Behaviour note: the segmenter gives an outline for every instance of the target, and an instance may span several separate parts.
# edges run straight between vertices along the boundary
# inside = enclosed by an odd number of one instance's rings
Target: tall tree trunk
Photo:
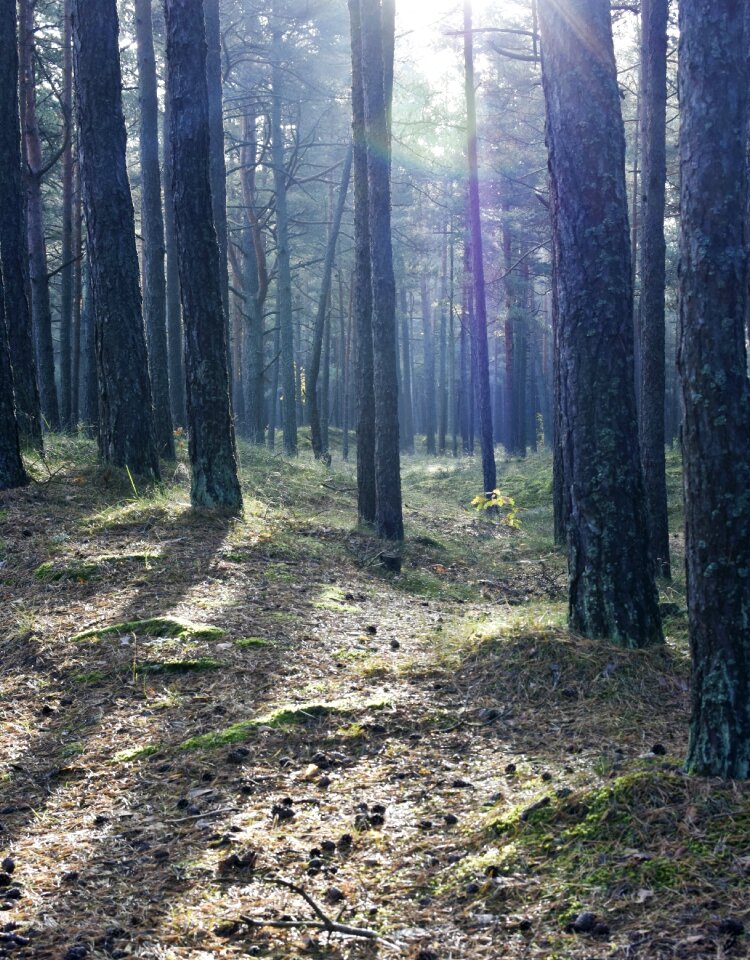
[[[352,164],[353,155],[351,146],[345,155],[338,197],[331,225],[324,263],[317,311],[314,324],[311,356],[306,379],[306,393],[309,410],[313,453],[316,459],[323,457],[328,451],[322,433],[318,396],[318,382],[324,333],[324,328],[330,328],[330,322],[326,323],[326,315],[329,307],[332,275],[336,248],[347,195]],[[324,400],[327,404],[327,394],[324,390]]]
[[[282,419],[284,452],[291,456],[297,455],[297,422],[293,320],[287,201],[287,175],[284,163],[284,139],[282,123],[282,99],[283,95],[282,62],[283,51],[281,30],[274,29],[272,44],[272,92],[271,141],[276,210],[277,272],[277,303],[281,342]]]
[[[269,413],[268,432],[267,441],[269,449],[275,450],[275,438],[277,418],[279,402],[280,365],[281,343],[281,339],[277,313],[277,318],[274,339],[273,355],[274,359],[272,365],[273,370],[271,380],[270,395],[268,407]]]
[[[75,426],[72,416],[72,367],[73,277],[74,270],[73,255],[74,160],[73,153],[72,114],[73,102],[72,89],[73,85],[72,68],[72,26],[71,22],[72,0],[65,0],[63,10],[63,71],[62,106],[69,133],[66,138],[62,158],[62,218],[60,320],[60,416],[62,429],[69,431]]]
[[[488,493],[496,489],[496,468],[494,452],[488,350],[486,306],[478,172],[476,107],[475,102],[471,0],[464,0],[464,40],[465,86],[467,113],[467,145],[469,176],[469,199],[472,263],[472,273],[474,288],[474,320],[472,342],[473,366],[475,378],[476,401],[478,408],[484,491]]]
[[[81,334],[80,387],[80,420],[85,425],[87,433],[93,437],[98,437],[99,423],[99,403],[98,376],[96,352],[96,328],[90,264],[84,264],[82,282]]]
[[[542,37],[542,70],[547,113],[547,143],[557,208],[555,217],[560,315],[559,338],[562,374],[565,474],[571,497],[571,515],[568,527],[569,599],[571,627],[586,636],[610,639],[623,646],[638,647],[662,640],[657,594],[649,551],[637,433],[633,370],[632,283],[624,162],[625,145],[615,64],[609,4],[594,0],[539,0],[538,11]]]
[[[457,411],[462,441],[462,454],[467,455],[473,453],[470,431],[470,412],[472,403],[471,390],[470,334],[472,313],[471,270],[471,247],[470,238],[467,230],[464,240],[463,271],[464,275],[463,284],[462,311],[460,324],[459,385],[457,403]]]
[[[170,403],[173,425],[184,428],[187,424],[186,413],[184,355],[184,341],[182,323],[177,243],[173,201],[173,181],[172,152],[169,145],[170,115],[170,97],[166,96],[163,123],[164,161],[164,220],[166,263],[166,311]]]
[[[665,460],[665,247],[664,224],[666,170],[666,104],[668,0],[642,0],[641,7],[641,167],[642,189],[641,260],[641,285],[639,309],[640,369],[639,435],[651,548],[658,575],[670,578],[670,563]]]
[[[48,430],[60,430],[59,408],[55,379],[54,352],[43,211],[42,182],[45,171],[36,107],[35,60],[35,0],[20,0],[21,24],[22,71],[24,106],[24,129],[26,153],[26,204],[33,335],[42,415]]]
[[[426,451],[428,455],[435,455],[436,451],[435,442],[435,421],[436,417],[435,390],[435,363],[432,320],[432,307],[427,277],[423,274],[420,285],[423,338],[423,376],[424,398],[424,426],[426,442]]]
[[[263,308],[267,294],[268,282],[264,245],[255,209],[255,168],[257,160],[256,115],[254,106],[246,110],[243,124],[242,181],[246,223],[243,233],[243,246],[245,257],[243,291],[245,295],[245,333],[243,354],[244,358],[245,414],[249,437],[253,443],[262,444],[264,440],[265,425],[264,370],[264,329]]]
[[[375,453],[376,527],[379,537],[400,542],[404,535],[401,496],[398,406],[398,381],[395,312],[395,289],[391,237],[390,154],[390,99],[393,70],[393,23],[390,6],[384,2],[382,10],[379,0],[360,0],[365,128],[367,136],[367,164],[372,302],[373,377],[375,400]]]
[[[376,516],[375,460],[375,412],[373,370],[372,299],[367,158],[362,67],[362,32],[359,0],[349,0],[352,56],[352,86],[355,264],[353,284],[353,305],[356,348],[355,363],[357,422],[357,468],[358,516],[361,523],[374,525]]]
[[[446,379],[447,371],[447,311],[448,289],[448,251],[447,228],[443,235],[442,267],[441,274],[440,299],[440,315],[438,361],[438,451],[441,455],[445,455],[448,413],[448,395]]]
[[[402,285],[400,293],[401,305],[401,337],[402,347],[401,351],[403,408],[400,412],[402,446],[405,451],[414,454],[414,423],[412,377],[412,359],[411,352],[410,317],[407,304],[406,288]]]
[[[229,318],[228,234],[226,206],[227,202],[226,168],[223,117],[223,99],[221,53],[221,30],[219,0],[203,0],[205,31],[207,48],[206,71],[208,95],[210,150],[210,177],[213,218],[219,248],[222,303],[226,326],[227,367],[232,370]]]
[[[157,448],[160,455],[173,460],[175,453],[173,429],[170,404],[166,318],[165,248],[160,166],[159,161],[158,112],[156,61],[154,50],[151,0],[135,0],[135,18],[138,64],[140,120],[140,153],[142,188],[141,220],[143,237],[144,311],[154,408],[154,425]]]
[[[570,497],[564,474],[564,462],[563,447],[568,442],[564,434],[566,423],[562,408],[562,373],[560,359],[560,343],[559,280],[560,271],[559,254],[557,239],[559,231],[557,222],[558,206],[555,181],[550,175],[548,179],[550,203],[549,207],[552,243],[551,272],[551,316],[553,347],[553,485],[553,535],[555,544],[562,545],[567,542],[567,528],[570,515]]]
[[[350,396],[352,347],[353,331],[353,282],[350,286],[349,306],[348,315],[346,319],[346,333],[343,358],[343,412],[342,435],[342,459],[347,462],[349,455],[349,433],[351,400]]]
[[[679,90],[682,113],[680,137],[680,298],[678,363],[682,385],[686,555],[689,628],[692,657],[692,710],[687,767],[699,775],[732,778],[750,778],[750,501],[750,397],[744,336],[747,254],[743,233],[747,181],[745,127],[747,102],[747,37],[743,38],[743,4],[738,0],[699,0],[681,5],[679,13]]]
[[[0,58],[0,211],[0,262],[4,283],[8,339],[11,365],[14,371],[16,412],[21,439],[42,450],[42,439],[40,404],[33,344],[31,312],[27,292],[29,284],[22,165],[21,130],[19,114],[18,79],[19,68],[15,3],[2,3],[0,7],[0,48],[3,52]]]
[[[83,244],[82,240],[83,222],[80,171],[77,161],[75,165],[73,216],[73,254],[74,260],[73,281],[71,378],[71,412],[70,416],[72,427],[76,429],[80,418],[80,390],[82,311]]]
[[[28,481],[21,456],[19,432],[15,409],[14,380],[9,347],[5,314],[5,304],[3,280],[0,273],[0,491],[25,485]]]
[[[126,168],[126,135],[122,107],[116,0],[100,0],[95,9],[87,0],[74,0],[73,11],[75,69],[82,180],[95,311],[99,396],[99,453],[105,462],[128,468],[134,473],[158,478],[159,467],[154,435],[152,405],[142,313],[133,206]]]
[[[518,452],[515,443],[515,402],[516,398],[515,379],[514,306],[512,259],[512,239],[509,225],[507,221],[509,206],[506,200],[503,206],[504,214],[502,225],[502,236],[504,279],[503,283],[505,312],[504,327],[504,356],[505,362],[504,393],[504,419],[503,442],[508,456],[516,456]]]
[[[195,507],[215,507],[231,511],[242,509],[230,399],[226,341],[226,324],[221,293],[222,275],[211,200],[209,102],[206,74],[206,45],[202,0],[165,0],[168,83],[170,105],[174,206],[185,337],[185,361],[189,448],[192,471],[191,502]]]

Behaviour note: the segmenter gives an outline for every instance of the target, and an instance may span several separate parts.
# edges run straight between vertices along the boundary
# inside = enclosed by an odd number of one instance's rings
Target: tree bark
[[[690,641],[693,660],[691,721],[687,765],[694,774],[744,779],[750,776],[750,426],[750,397],[744,336],[747,254],[743,233],[747,184],[745,128],[747,101],[746,36],[743,43],[743,3],[738,0],[696,0],[679,7],[679,88],[681,108],[680,163],[679,369],[682,389],[687,591]]]
[[[297,428],[294,341],[287,199],[287,174],[284,162],[284,139],[282,123],[282,99],[283,95],[282,60],[283,51],[281,30],[274,29],[272,44],[272,107],[271,126],[272,158],[276,211],[277,271],[277,305],[281,344],[282,421],[284,450],[287,455],[297,456]]]
[[[473,367],[475,378],[476,401],[478,409],[484,492],[489,493],[496,489],[496,468],[494,452],[487,332],[486,304],[479,190],[477,144],[477,131],[474,80],[471,0],[464,0],[464,41],[465,87],[467,111],[467,146],[469,177],[469,204],[471,236],[472,272],[474,295],[474,316],[472,342]]]
[[[96,335],[91,274],[90,264],[86,264],[83,271],[80,344],[81,343],[79,400],[80,406],[80,419],[90,436],[98,437],[99,413],[98,378],[96,351]]]
[[[184,322],[187,413],[190,458],[192,470],[191,501],[194,507],[212,507],[234,512],[241,510],[242,502],[237,467],[226,344],[226,324],[221,293],[222,275],[211,199],[209,101],[206,74],[206,43],[202,0],[166,0],[168,92],[170,105],[173,194],[182,305]]]
[[[166,265],[166,315],[170,403],[173,425],[184,428],[187,424],[186,414],[184,356],[184,341],[182,323],[176,230],[174,221],[172,153],[169,145],[170,115],[170,99],[168,94],[165,99],[165,107],[163,121],[164,161],[164,222]]]
[[[32,327],[42,416],[48,430],[57,431],[60,427],[59,407],[55,378],[54,354],[42,193],[42,181],[45,171],[36,107],[35,62],[35,0],[20,0],[22,64],[22,92],[24,99],[24,126],[26,169],[26,216],[31,294]]]
[[[326,323],[326,316],[330,299],[332,273],[337,243],[347,195],[352,164],[352,149],[349,147],[345,156],[338,197],[334,213],[325,257],[317,312],[314,324],[311,357],[307,372],[306,387],[310,421],[313,453],[316,459],[320,459],[328,452],[322,432],[317,385],[320,371],[321,353],[325,328],[331,325]]]
[[[571,515],[568,530],[569,601],[571,627],[588,637],[607,638],[623,646],[638,647],[662,640],[657,594],[649,551],[637,433],[633,365],[632,282],[624,163],[625,145],[613,48],[609,3],[598,0],[540,0],[538,10],[542,39],[542,71],[547,114],[547,143],[557,208],[555,218],[559,300],[559,338],[562,395],[564,475],[570,490]]]
[[[424,426],[427,454],[432,456],[436,454],[435,437],[436,404],[435,375],[435,360],[431,302],[427,277],[423,274],[420,285],[423,340],[423,370]]]
[[[210,150],[210,176],[213,217],[219,247],[222,303],[227,326],[226,331],[227,359],[229,369],[232,369],[229,321],[228,229],[227,224],[227,194],[224,127],[223,122],[223,92],[221,58],[221,30],[219,0],[203,0],[205,29],[207,48],[206,73],[208,92]]]
[[[402,346],[401,353],[402,375],[401,381],[402,385],[403,409],[400,413],[402,448],[409,453],[414,454],[414,425],[412,375],[411,336],[410,328],[411,323],[407,305],[407,300],[405,287],[401,286],[401,340]]]
[[[0,211],[0,263],[3,273],[10,361],[15,375],[15,397],[18,426],[22,440],[42,450],[42,437],[40,404],[33,344],[31,312],[27,291],[29,285],[22,163],[21,135],[18,92],[18,57],[15,3],[2,3],[0,7],[0,48],[4,52],[0,58]]]
[[[372,297],[367,159],[362,68],[362,38],[359,0],[349,0],[352,56],[352,88],[355,261],[353,285],[353,305],[356,348],[355,355],[355,368],[357,411],[357,469],[358,515],[360,523],[374,525],[376,517],[375,461],[375,410],[373,372]]]
[[[75,425],[72,415],[73,400],[72,393],[73,277],[74,272],[73,253],[74,160],[73,151],[72,118],[73,99],[72,94],[73,79],[72,74],[72,26],[71,22],[72,0],[65,0],[63,10],[63,70],[62,107],[69,133],[66,137],[62,158],[62,221],[60,311],[60,417],[62,430],[71,431]]]
[[[95,315],[99,397],[99,452],[104,461],[147,477],[159,477],[159,467],[154,435],[152,404],[142,312],[133,206],[126,168],[126,135],[122,107],[116,0],[103,0],[94,7],[86,0],[73,0],[74,51],[81,168]]]
[[[260,444],[264,443],[265,423],[264,377],[264,330],[263,307],[266,298],[268,286],[265,252],[263,241],[255,210],[255,167],[257,162],[256,115],[254,106],[246,110],[243,124],[244,142],[242,153],[242,181],[246,223],[243,233],[243,245],[245,258],[243,291],[245,295],[244,367],[245,415],[249,438],[253,443]]]
[[[28,481],[21,456],[19,432],[15,409],[14,382],[6,325],[4,289],[2,275],[0,273],[0,490],[15,488],[25,485]]]
[[[658,575],[670,579],[670,561],[665,460],[665,246],[664,223],[666,167],[667,28],[669,0],[641,0],[641,182],[642,186],[640,248],[641,280],[639,310],[640,371],[639,435],[651,548]]]
[[[393,21],[389,15],[390,7],[384,2],[382,12],[379,0],[360,0],[362,46],[362,73],[365,125],[367,140],[367,166],[372,296],[373,381],[375,400],[375,451],[376,529],[380,537],[400,542],[404,536],[401,495],[398,406],[398,382],[395,315],[395,289],[391,237],[390,158],[390,95],[392,87]]]
[[[443,235],[442,261],[440,295],[440,313],[438,359],[438,401],[437,406],[438,428],[438,452],[443,456],[446,451],[446,437],[448,426],[448,395],[446,378],[447,374],[447,347],[448,277],[448,242],[446,229]]]
[[[73,429],[77,428],[80,416],[80,377],[81,363],[82,297],[83,246],[82,239],[83,224],[82,203],[79,165],[76,161],[74,170],[73,227],[73,248],[74,266],[73,273],[72,324],[71,383],[71,407],[70,418]]]
[[[143,245],[144,313],[154,407],[154,425],[157,448],[160,455],[173,460],[175,453],[173,429],[170,405],[166,318],[165,248],[160,166],[159,160],[158,115],[156,60],[154,51],[151,0],[135,0],[135,19],[138,65],[140,118],[141,210]]]

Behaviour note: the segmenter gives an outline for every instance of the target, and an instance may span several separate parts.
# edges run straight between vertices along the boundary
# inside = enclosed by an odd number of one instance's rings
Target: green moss
[[[313,602],[313,606],[317,608],[340,613],[354,613],[358,612],[358,607],[346,602],[344,591],[337,587],[325,587],[321,591],[317,599]]]
[[[387,705],[383,700],[359,704],[349,701],[337,701],[318,703],[312,702],[299,705],[279,707],[259,717],[239,722],[221,730],[195,736],[181,743],[182,750],[212,749],[246,740],[259,728],[288,729],[304,725],[324,717],[335,716],[344,717],[362,709],[380,709]]]
[[[94,686],[99,684],[105,680],[107,676],[106,672],[99,670],[93,670],[74,674],[71,678],[72,682],[82,686]]]
[[[110,763],[125,763],[147,758],[159,752],[160,748],[158,744],[150,744],[142,747],[127,749],[116,753],[111,759]]]
[[[234,641],[235,646],[242,649],[249,648],[260,648],[274,646],[273,641],[267,638],[255,636],[239,638]]]
[[[203,640],[218,639],[224,636],[225,631],[218,627],[206,624],[196,624],[183,619],[168,617],[156,617],[150,619],[121,622],[112,625],[88,629],[70,637],[74,641],[78,641],[112,635],[123,635],[129,633],[133,633],[137,635],[172,638],[184,640]]]
[[[35,579],[45,582],[57,582],[65,580],[88,581],[102,570],[99,564],[90,562],[74,563],[68,566],[61,566],[49,561],[40,565],[34,572]]]

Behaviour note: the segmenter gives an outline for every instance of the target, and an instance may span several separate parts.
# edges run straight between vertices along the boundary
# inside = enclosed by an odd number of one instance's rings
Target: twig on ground
[[[337,934],[379,942],[396,949],[400,949],[398,944],[388,940],[370,928],[358,927],[331,920],[305,889],[294,882],[268,874],[257,874],[255,879],[293,892],[305,901],[318,919],[314,920],[276,920],[250,917],[246,915],[241,915],[241,921],[251,927],[267,927],[281,929],[314,929],[330,934]]]

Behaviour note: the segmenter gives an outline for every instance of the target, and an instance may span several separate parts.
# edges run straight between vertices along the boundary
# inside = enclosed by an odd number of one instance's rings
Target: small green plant
[[[475,496],[471,502],[477,511],[491,511],[498,514],[502,524],[515,529],[520,528],[521,523],[518,517],[518,510],[514,498],[506,495],[496,488],[491,492]]]

